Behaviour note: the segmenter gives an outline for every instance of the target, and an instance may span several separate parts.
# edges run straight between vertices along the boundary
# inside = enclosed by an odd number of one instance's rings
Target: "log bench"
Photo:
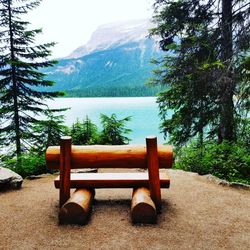
[[[63,224],[67,223],[86,224],[91,210],[91,204],[95,194],[95,189],[102,188],[133,188],[131,208],[131,216],[134,223],[156,223],[157,214],[161,209],[161,188],[169,188],[170,184],[170,180],[166,173],[159,173],[159,168],[171,168],[173,161],[172,146],[162,145],[157,146],[157,141],[156,137],[146,137],[146,145],[106,145],[76,146],[71,144],[71,137],[61,137],[60,146],[52,146],[47,148],[46,155],[46,164],[49,169],[60,169],[60,175],[55,179],[54,183],[55,187],[59,189],[59,223]],[[71,169],[79,169],[81,168],[136,168],[149,169],[145,172],[127,173],[71,173]],[[76,188],[75,192],[71,196],[70,189]]]

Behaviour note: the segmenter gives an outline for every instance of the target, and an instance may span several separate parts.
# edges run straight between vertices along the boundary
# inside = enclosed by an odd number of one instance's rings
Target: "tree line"
[[[164,52],[162,58],[152,61],[158,66],[154,71],[154,77],[148,82],[160,90],[157,98],[161,120],[161,130],[175,147],[177,155],[175,166],[186,170],[197,171],[202,174],[211,173],[231,181],[244,181],[250,184],[250,120],[249,116],[250,104],[250,3],[246,0],[209,0],[205,1],[191,0],[154,0],[153,27],[149,35],[158,37],[160,49]],[[61,121],[62,117],[57,112],[61,110],[49,110],[45,104],[46,100],[57,97],[62,96],[62,92],[38,91],[39,87],[51,86],[54,82],[47,80],[40,69],[53,66],[57,61],[49,59],[54,43],[36,45],[35,40],[36,35],[41,33],[41,29],[28,30],[29,23],[22,20],[22,16],[39,5],[42,0],[0,0],[0,139],[1,147],[5,148],[12,161],[16,162],[16,166],[24,168],[30,162],[38,159],[25,158],[26,153],[36,144],[45,148],[51,143],[55,144],[57,140],[54,140],[64,126]],[[95,134],[95,127],[90,121],[76,122],[73,129],[77,135],[80,127],[79,139],[88,138],[88,143],[93,143],[97,140],[94,136],[90,138],[86,137],[86,132]],[[91,92],[113,95],[126,93],[126,90],[101,90]],[[98,140],[102,143],[110,143],[110,138],[98,136]],[[107,120],[110,124],[115,117],[103,118],[103,125]],[[39,144],[44,136],[51,136],[44,144]],[[37,118],[42,116],[47,118],[42,120]],[[128,89],[128,95],[133,92]],[[26,159],[28,163],[24,164]]]
[[[152,87],[146,86],[124,87],[120,86],[122,87],[92,88],[88,88],[76,90],[71,90],[65,91],[66,93],[65,97],[140,97],[151,96],[155,96],[163,89],[159,86],[150,86]]]

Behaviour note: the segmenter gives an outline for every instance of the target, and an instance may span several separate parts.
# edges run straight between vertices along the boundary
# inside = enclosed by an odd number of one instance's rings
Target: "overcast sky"
[[[23,18],[31,22],[33,28],[43,28],[43,34],[39,38],[39,42],[55,42],[59,43],[53,48],[53,57],[57,58],[66,56],[78,47],[85,44],[89,39],[92,33],[99,25],[107,23],[125,20],[148,18],[151,18],[152,12],[152,0],[43,0],[40,6],[30,12],[27,16]]]

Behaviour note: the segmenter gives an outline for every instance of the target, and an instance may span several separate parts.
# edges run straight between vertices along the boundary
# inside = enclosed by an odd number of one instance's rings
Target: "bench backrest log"
[[[71,160],[71,169],[82,168],[142,168],[147,169],[147,151],[145,145],[103,145],[83,146],[79,146],[71,145],[71,152],[70,156]],[[171,168],[173,160],[172,146],[162,145],[158,145],[158,152],[159,168]],[[50,169],[60,169],[60,146],[52,146],[47,149],[46,153],[46,157],[47,167]]]

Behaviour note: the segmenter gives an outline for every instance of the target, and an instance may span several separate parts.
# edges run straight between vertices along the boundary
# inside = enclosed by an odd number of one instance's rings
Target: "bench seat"
[[[70,180],[70,188],[92,188],[90,189],[99,188],[130,188],[149,187],[149,180],[148,173],[146,172],[144,173],[71,173]],[[161,188],[169,188],[170,184],[170,180],[166,173],[160,173],[160,184]],[[58,176],[54,182],[56,188],[60,188],[60,177]]]

